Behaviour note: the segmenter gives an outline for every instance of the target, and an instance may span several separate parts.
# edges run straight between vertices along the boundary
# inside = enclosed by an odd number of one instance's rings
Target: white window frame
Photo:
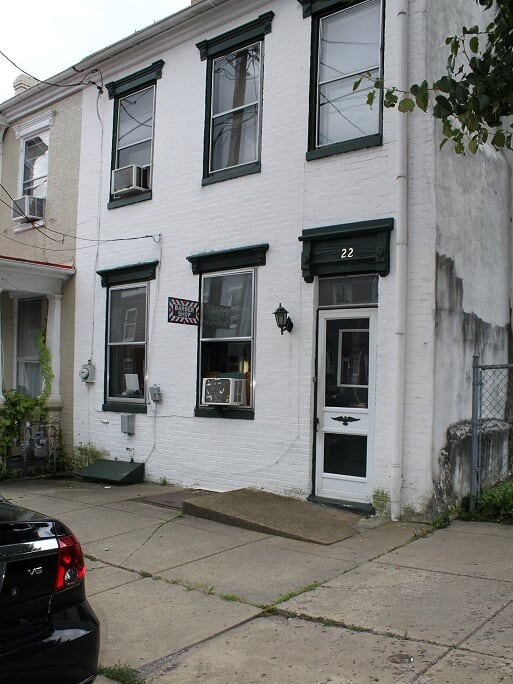
[[[15,136],[19,143],[18,183],[17,188],[17,197],[21,197],[25,194],[30,194],[24,192],[24,172],[26,143],[32,139],[43,133],[48,133],[48,143],[50,148],[50,130],[54,122],[55,114],[55,110],[50,110],[42,114],[14,127]],[[16,221],[14,228],[14,232],[23,232],[31,229],[35,227],[40,227],[44,225],[44,220],[34,222]],[[47,184],[48,182],[48,173],[47,175]],[[45,201],[47,192],[45,195]]]
[[[143,168],[148,168],[148,189],[151,189],[151,182],[153,163],[154,137],[156,101],[156,84],[152,83],[148,85],[127,94],[120,95],[116,97],[117,114],[116,119],[116,127],[114,132],[115,148],[114,169],[123,168],[119,161],[119,155],[121,151],[148,141],[150,150],[148,165],[144,163]],[[122,107],[122,101],[133,97],[145,91],[152,89],[152,108],[151,135],[136,142],[125,146],[119,144],[120,122],[120,118]]]

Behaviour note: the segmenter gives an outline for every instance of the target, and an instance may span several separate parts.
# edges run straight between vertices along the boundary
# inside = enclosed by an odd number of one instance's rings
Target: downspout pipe
[[[4,352],[2,330],[2,304],[1,300],[2,290],[0,286],[0,404],[2,404],[4,400],[2,389],[4,384],[3,379],[3,358]],[[7,122],[4,118],[0,116],[0,183],[3,178],[3,157],[4,139],[8,126]],[[0,192],[3,193],[1,188]]]
[[[392,520],[399,521],[401,516],[401,493],[403,481],[403,443],[405,396],[405,350],[407,291],[408,234],[408,114],[397,112],[397,169],[396,184],[397,210],[395,230],[395,259],[396,265],[395,306],[394,353],[395,383],[394,392],[395,400],[393,449],[390,472],[390,514]],[[397,60],[397,88],[403,92],[409,91],[408,74],[408,35],[409,13],[408,0],[397,0]]]

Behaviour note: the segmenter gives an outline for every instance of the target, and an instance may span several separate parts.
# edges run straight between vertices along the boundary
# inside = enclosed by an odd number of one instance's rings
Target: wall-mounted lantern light
[[[288,312],[280,303],[278,308],[274,312],[275,317],[277,326],[280,328],[282,336],[285,329],[290,333],[293,328],[293,324],[292,320],[288,316]]]

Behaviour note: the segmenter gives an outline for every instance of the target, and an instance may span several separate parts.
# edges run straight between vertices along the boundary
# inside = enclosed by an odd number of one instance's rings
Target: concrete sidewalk
[[[513,683],[513,526],[455,522],[450,527],[422,537],[422,525],[388,523],[362,530],[330,545],[296,540],[182,514],[180,510],[143,503],[142,499],[163,493],[162,486],[146,483],[118,487],[86,482],[41,480],[1,483],[0,493],[15,503],[61,518],[79,537],[88,560],[87,594],[102,623],[101,665],[110,666],[120,663],[137,669],[149,684],[254,682],[318,684],[419,683],[482,684]],[[98,684],[109,681],[99,676]]]

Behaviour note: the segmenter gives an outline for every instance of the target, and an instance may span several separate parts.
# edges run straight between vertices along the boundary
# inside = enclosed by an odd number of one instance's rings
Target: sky
[[[1,11],[0,24],[0,50],[21,69],[15,68],[0,54],[0,103],[14,95],[12,83],[22,70],[41,80],[47,79],[68,68],[87,56],[161,19],[190,5],[190,0],[88,0],[84,2],[77,0],[25,0],[19,5],[15,2],[4,3]]]

